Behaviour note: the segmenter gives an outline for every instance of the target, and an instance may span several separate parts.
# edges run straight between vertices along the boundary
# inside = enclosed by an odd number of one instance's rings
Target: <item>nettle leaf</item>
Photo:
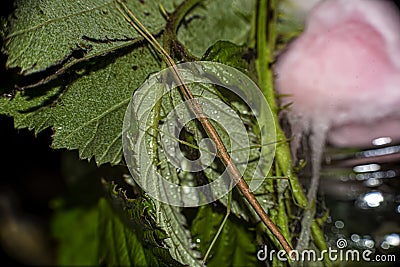
[[[80,157],[89,159],[94,156],[97,164],[109,163],[116,164],[122,160],[121,131],[123,114],[131,95],[150,73],[160,70],[160,60],[144,42],[142,38],[117,10],[113,0],[97,0],[69,1],[58,0],[26,1],[21,0],[16,2],[17,7],[14,15],[10,17],[8,34],[5,38],[4,52],[8,55],[7,68],[19,68],[22,75],[32,76],[40,86],[28,89],[23,92],[17,92],[15,99],[11,100],[0,98],[0,113],[15,117],[15,128],[30,128],[37,133],[48,127],[52,127],[54,131],[53,148],[79,149]],[[217,3],[213,1],[207,1],[196,7],[190,13],[194,18],[198,18],[197,12],[201,13],[201,20],[194,19],[188,24],[183,23],[178,32],[181,39],[191,41],[201,40],[201,46],[206,48],[219,38],[237,40],[238,33],[247,35],[249,28],[245,19],[236,15],[232,21],[239,22],[216,26],[224,15],[230,17],[232,13],[224,11],[231,8],[231,2]],[[159,9],[159,0],[127,1],[127,5],[148,29],[154,34],[162,34],[162,30],[165,26],[165,20]],[[225,29],[223,36],[195,30],[206,27]],[[160,1],[164,8],[170,12],[180,3],[176,1]],[[248,1],[235,1],[236,11],[240,5]]]
[[[152,134],[141,129],[139,125],[143,121],[151,127],[157,128],[160,122],[160,118],[169,113],[174,106],[171,102],[171,98],[165,97],[162,100],[162,104],[160,109],[153,108],[159,95],[163,93],[163,84],[153,84],[154,78],[149,82],[152,86],[143,88],[135,94],[134,100],[130,104],[125,118],[124,131],[125,145],[127,146],[126,161],[132,172],[142,181],[141,184],[146,186],[147,190],[152,192],[157,195],[151,195],[154,199],[157,224],[168,236],[164,241],[168,248],[173,258],[185,265],[194,266],[200,266],[200,253],[194,249],[190,232],[187,228],[187,224],[186,219],[181,212],[181,208],[158,201],[163,196],[169,196],[170,198],[181,199],[184,192],[178,192],[164,187],[152,174],[154,166],[153,163],[158,166],[158,173],[166,179],[175,184],[181,184],[181,178],[178,174],[178,170],[168,162],[164,153],[161,148],[159,133]],[[148,153],[148,157],[151,162],[142,162],[143,153]],[[146,121],[148,117],[150,114],[150,120]]]
[[[53,125],[56,121],[52,114],[52,108],[50,105],[54,99],[58,97],[63,88],[59,86],[47,91],[41,90],[30,95],[21,93],[17,93],[14,99],[0,98],[0,114],[3,114],[14,117],[14,125],[16,129],[27,128],[30,130],[34,130],[36,134],[45,129]]]
[[[256,251],[257,247],[254,241],[255,239],[255,234],[242,224],[243,222],[235,221],[230,218],[226,222],[222,231],[212,249],[209,257],[207,261],[207,266],[256,266],[257,264]],[[205,254],[223,220],[225,214],[219,213],[213,210],[212,206],[208,205],[200,208],[198,213],[192,224],[191,229],[194,239],[199,246],[203,254]],[[208,231],[204,231],[204,229],[209,229]]]
[[[159,212],[151,199],[146,196],[139,196],[135,198],[130,198],[126,196],[126,192],[119,188],[114,184],[105,183],[105,186],[109,188],[112,206],[107,199],[101,199],[99,203],[100,214],[99,225],[99,236],[100,234],[99,252],[100,262],[105,263],[110,266],[181,266],[181,264],[172,258],[169,250],[168,241],[168,237],[162,226],[158,223],[156,218]]]
[[[117,163],[121,160],[122,154],[121,138],[123,117],[133,90],[139,86],[145,78],[149,72],[158,70],[159,66],[157,62],[146,47],[141,47],[128,54],[115,60],[113,63],[93,72],[89,75],[83,77],[68,85],[65,92],[55,108],[52,112],[57,121],[54,125],[55,130],[53,145],[54,148],[58,148],[79,149],[80,158],[90,158],[93,154],[96,155],[96,162],[100,164],[108,162]]]
[[[195,186],[200,184],[193,173],[182,170],[186,158],[173,146],[168,146],[167,142],[177,144],[182,137],[173,136],[177,133],[181,133],[183,128],[192,137],[191,142],[196,148],[206,136],[201,126],[195,122],[187,107],[179,108],[182,98],[174,83],[162,79],[169,76],[165,73],[150,77],[145,86],[141,87],[134,96],[125,116],[123,136],[126,162],[137,181],[153,198],[185,207],[193,203],[198,203],[211,196],[223,196],[227,194],[226,186],[213,186],[211,192],[203,194],[190,188],[176,188],[175,185],[186,185]],[[242,89],[242,93],[254,89],[254,82],[229,72],[220,65],[206,62],[197,63],[191,68],[184,64],[177,67],[187,83],[194,97],[198,99],[207,115],[213,120],[213,124],[238,167],[248,181],[265,178],[269,162],[259,165],[258,159],[261,152],[274,151],[275,143],[263,146],[266,140],[260,141],[254,132],[251,111],[241,103],[226,99],[221,92],[209,83],[213,81],[218,84],[234,85]],[[198,265],[200,256],[192,241],[192,237],[186,227],[186,220],[179,208],[155,201],[158,224],[170,238],[165,239],[165,243],[169,245],[171,255],[183,264]],[[208,178],[210,182],[219,179],[224,169],[221,162],[217,162],[202,167],[203,178]],[[241,198],[237,196],[232,204],[232,210],[239,217],[249,219],[252,214],[250,206]],[[263,186],[255,192],[257,197],[266,210],[271,207],[271,202],[266,201],[268,192]],[[261,126],[273,142],[275,131],[272,118],[267,117]],[[260,109],[262,100],[254,94],[253,104]],[[220,199],[227,206],[227,196]],[[243,121],[237,116],[242,111]],[[207,74],[198,78],[196,73]],[[242,124],[247,121],[247,128]],[[216,79],[225,80],[218,83]],[[184,138],[185,143],[191,140]],[[252,162],[246,167],[248,161]],[[227,177],[221,179],[228,181]],[[180,164],[180,168],[175,164]]]
[[[99,238],[101,241],[99,244],[99,257],[100,263],[110,266],[160,266],[160,265],[156,258],[143,248],[141,241],[133,231],[133,230],[126,226],[117,213],[115,213],[106,199],[100,199],[99,204],[99,210],[100,214],[99,219]]]
[[[40,71],[57,64],[66,64],[71,65],[79,61],[86,60],[113,51],[118,48],[130,45],[143,39],[137,31],[128,24],[116,8],[114,0],[54,1],[50,0],[30,1],[20,0],[15,2],[17,7],[9,23],[10,27],[8,36],[6,36],[4,50],[8,55],[7,68],[21,68],[22,73],[27,74]],[[159,1],[127,1],[127,5],[152,33],[159,33],[164,26],[165,22],[158,8]],[[178,1],[160,1],[168,10]]]
[[[164,241],[169,248],[169,251],[172,257],[184,265],[193,266],[201,266],[200,262],[200,258],[201,254],[194,248],[196,247],[192,240],[192,237],[189,230],[186,228],[187,224],[186,219],[182,213],[181,215],[181,208],[158,202],[156,205],[157,210],[160,212],[160,216],[158,218],[160,228],[164,230],[169,237],[164,240]]]
[[[223,88],[217,88],[209,84],[202,84],[201,86],[195,85],[190,86],[193,95],[197,97],[205,97],[209,99],[213,99],[214,103],[203,103],[203,109],[213,112],[214,117],[219,119],[212,123],[237,165],[243,175],[244,179],[249,183],[253,179],[262,179],[266,175],[260,167],[257,167],[260,156],[260,138],[255,133],[257,128],[252,120],[251,111],[242,103],[236,99],[228,99],[223,97],[219,90],[223,91]],[[256,214],[248,203],[242,196],[236,188],[234,188],[234,196],[231,205],[232,212],[240,218],[258,220]],[[205,169],[204,173],[210,182],[218,179],[223,175],[223,180],[228,180],[227,174],[221,174],[224,169],[220,161],[218,165],[212,164]],[[255,191],[256,197],[266,211],[273,206],[267,189],[262,186]],[[192,124],[187,127],[188,131],[192,133],[197,144],[207,136],[200,125],[194,126]],[[226,187],[213,186],[213,194],[217,196],[225,195]],[[217,103],[222,100],[232,109],[228,110],[221,109]],[[219,199],[226,206],[229,199],[227,195]],[[220,126],[220,122],[229,122],[224,124],[225,128]],[[235,142],[237,150],[231,149]],[[219,75],[217,70],[215,70],[215,78]],[[230,77],[224,76],[226,82]],[[242,154],[238,149],[243,148]],[[230,112],[233,109],[234,113]]]
[[[0,111],[14,116],[16,129],[28,127],[38,132],[51,125],[55,131],[53,138],[53,148],[79,149],[80,158],[90,158],[95,154],[97,164],[110,163],[116,164],[121,161],[122,155],[121,137],[123,117],[132,93],[145,79],[148,73],[159,69],[159,64],[147,47],[139,47],[132,52],[118,58],[103,68],[88,70],[91,75],[85,75],[67,85],[63,89],[59,87],[43,93],[45,94],[37,97],[28,95],[35,89],[17,94],[14,100],[0,99]],[[52,98],[57,97],[61,90],[63,92],[58,100],[51,102]]]
[[[34,88],[16,95],[12,102],[5,98],[0,99],[0,112],[15,117],[15,127],[34,129],[36,133],[52,125],[55,131],[53,148],[79,149],[81,158],[90,158],[95,155],[97,164],[109,162],[115,164],[122,159],[121,132],[123,115],[132,92],[143,82],[148,74],[159,69],[158,61],[146,46],[139,45],[130,53],[120,53],[107,56],[94,66],[88,65],[79,71],[78,78],[67,84],[51,89]],[[91,59],[142,40],[141,36],[130,26],[116,9],[114,1],[77,1],[18,1],[15,13],[10,22],[9,34],[6,38],[4,49],[8,55],[7,68],[18,67],[25,74],[37,72],[58,64],[61,72],[78,62]],[[130,1],[128,5],[147,26],[157,34],[166,23],[158,10],[158,1],[147,1],[143,4],[139,1]],[[75,57],[76,50],[84,50],[80,57]],[[171,9],[172,3],[167,2],[166,7]]]

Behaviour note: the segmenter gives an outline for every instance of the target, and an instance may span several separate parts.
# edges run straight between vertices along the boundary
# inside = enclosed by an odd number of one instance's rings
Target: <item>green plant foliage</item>
[[[36,133],[50,126],[55,130],[53,148],[79,149],[80,157],[89,159],[94,155],[97,164],[109,163],[116,164],[122,160],[121,132],[123,115],[132,94],[142,83],[150,73],[160,70],[160,60],[148,46],[142,42],[142,38],[116,9],[115,1],[109,0],[61,1],[25,1],[19,0],[16,4],[17,8],[14,15],[10,17],[8,34],[5,38],[3,50],[8,56],[7,68],[20,68],[21,77],[33,73],[40,73],[41,77],[36,83],[45,86],[36,87],[17,93],[13,101],[0,97],[0,113],[15,117],[15,127],[34,129]],[[237,35],[237,31],[241,31],[244,36],[249,30],[249,26],[232,14],[224,12],[227,19],[241,24],[231,23],[223,26],[225,32],[222,37],[217,33],[193,32],[193,26],[181,26],[178,33],[184,36],[198,35],[193,40],[201,40],[201,46],[207,48],[220,37],[233,41]],[[159,9],[159,1],[127,1],[127,5],[151,32],[158,35],[165,26],[165,21]],[[193,11],[206,8],[208,13],[200,15],[210,25],[216,25],[225,7],[212,1],[205,1],[202,5],[195,7]],[[176,1],[163,1],[162,6],[169,12],[180,3]],[[53,79],[55,83],[47,83]]]
[[[57,1],[18,1],[14,19],[10,20],[9,32],[3,49],[9,56],[7,63],[8,68],[18,67],[24,76],[53,68],[57,71],[38,81],[39,87],[30,88],[23,92],[18,92],[13,100],[0,99],[0,113],[14,116],[16,128],[31,128],[37,133],[48,127],[53,127],[55,133],[52,147],[57,148],[79,149],[80,158],[90,158],[94,155],[98,165],[109,162],[115,164],[120,162],[122,155],[121,139],[122,121],[127,105],[135,89],[141,85],[148,75],[160,69],[159,58],[154,56],[152,49],[140,42],[142,38],[125,20],[117,10],[114,1],[91,1],[76,3]],[[235,1],[234,8],[228,10],[212,1],[205,1],[202,5],[194,8],[190,16],[201,17],[202,23],[213,25],[230,21],[223,27],[224,33],[198,31],[193,23],[181,27],[178,34],[183,37],[197,35],[201,42],[194,43],[192,38],[185,40],[190,45],[206,48],[221,37],[234,41],[237,36],[237,30],[241,31],[241,43],[250,29],[245,17],[241,17],[236,14],[239,2]],[[194,250],[190,233],[186,227],[186,220],[178,208],[155,202],[157,226],[165,232],[167,237],[164,241],[172,256],[183,264],[198,265],[200,254]],[[147,1],[143,4],[138,1],[128,1],[127,4],[146,27],[155,34],[160,33],[165,25],[165,21],[158,9],[158,1]],[[105,234],[100,238],[112,243],[119,241],[130,228],[117,221],[107,221],[103,215],[109,213],[104,202],[100,207],[100,226]],[[107,264],[128,263],[130,255],[120,254],[106,246],[103,250]],[[168,1],[162,5],[168,10],[179,3],[172,4]],[[58,79],[60,73],[69,77],[67,82]],[[221,23],[221,11],[226,16]],[[56,86],[47,82],[55,79]],[[224,51],[223,47],[212,55]],[[120,235],[113,240],[113,234]],[[122,257],[125,261],[117,262]]]
[[[30,130],[34,130],[36,134],[45,129],[54,125],[55,119],[51,112],[53,107],[47,104],[50,104],[52,99],[56,98],[62,90],[62,87],[58,86],[47,91],[40,90],[39,92],[33,94],[30,92],[25,94],[21,93],[17,93],[14,99],[10,100],[6,98],[0,98],[0,114],[5,114],[14,118],[14,124],[17,129],[27,128]]]
[[[54,0],[15,0],[16,10],[7,20],[1,19],[0,35],[4,40],[2,51],[7,57],[6,68],[17,76],[12,78],[13,85],[1,91],[18,88],[13,99],[0,97],[0,114],[13,116],[16,129],[28,128],[36,134],[49,127],[53,130],[52,148],[78,150],[80,159],[94,159],[97,165],[122,165],[122,129],[125,112],[133,95],[148,77],[163,68],[162,58],[130,24],[119,10],[118,0],[84,0],[76,1]],[[224,217],[223,213],[217,212],[209,205],[196,209],[190,218],[181,208],[165,204],[150,198],[131,181],[133,197],[112,183],[104,183],[108,197],[90,196],[96,202],[77,204],[81,200],[74,195],[74,206],[57,207],[52,224],[52,232],[59,244],[57,264],[64,265],[151,266],[199,266]],[[240,0],[171,0],[125,0],[124,3],[175,59],[201,59],[227,64],[243,71],[256,80],[254,47],[249,47],[248,43],[255,43],[255,30],[267,32],[264,28],[254,26],[256,1]],[[258,220],[248,203],[234,190],[232,201],[232,212],[211,252],[207,266],[257,266],[255,232],[247,226]],[[247,107],[218,88],[202,84],[195,84],[190,87],[196,97],[202,95],[228,104],[246,124],[252,147],[249,158],[256,160],[262,153],[260,141],[261,127],[274,128],[270,125],[256,125]],[[289,235],[287,228],[291,221],[285,204],[292,201],[286,180],[280,183],[270,180],[255,192],[259,201],[272,217],[282,223],[285,235]],[[150,156],[162,176],[177,184],[198,182],[197,178],[211,181],[220,175],[218,166],[201,173],[198,177],[190,176],[170,165],[161,149],[154,149]],[[181,94],[175,92],[161,102],[159,110],[152,110],[155,119],[151,125],[157,128],[165,114],[182,102]],[[184,140],[194,147],[187,150],[195,155],[197,143],[206,135],[194,121],[185,125]],[[257,74],[262,87],[272,91],[272,75],[270,58],[265,57]],[[251,163],[244,173],[244,179],[263,178],[268,175]],[[285,153],[285,170],[274,170],[292,179],[290,155]],[[148,144],[159,148],[159,137],[151,135],[145,137]],[[165,195],[167,190],[151,179],[145,182]],[[229,150],[229,138],[215,122],[215,127]],[[291,183],[295,196],[301,196],[302,190]],[[215,68],[215,78],[224,74]],[[271,76],[267,84],[263,78],[263,74]],[[272,59],[274,45],[272,42],[269,55]],[[285,40],[293,36],[288,33],[281,36]],[[127,160],[128,165],[134,165],[136,159]],[[77,186],[74,193],[84,195]],[[155,91],[146,92],[149,96],[157,95]],[[227,197],[219,201],[226,206]],[[229,82],[240,84],[234,77]],[[179,9],[186,3],[190,8]],[[175,24],[177,32],[170,32]],[[223,119],[234,121],[229,115]],[[178,192],[176,199],[186,192]],[[291,32],[285,28],[282,33]],[[244,137],[238,134],[237,139]]]
[[[69,209],[58,209],[54,215],[52,222],[52,233],[54,237],[58,242],[58,252],[56,261],[58,265],[67,266],[79,265],[82,266],[92,266],[98,264],[97,247],[99,243],[97,230],[99,214],[97,207],[86,208],[82,207],[77,207]]]
[[[238,69],[243,72],[248,72],[250,66],[249,61],[245,58],[250,56],[248,50],[243,46],[239,46],[234,43],[227,41],[218,41],[207,50],[203,56],[201,60],[217,62],[231,66]]]
[[[105,183],[113,204],[113,208],[106,199],[100,199],[99,206],[100,213],[99,224],[99,255],[100,261],[113,266],[118,265],[141,266],[180,266],[180,263],[186,262],[190,258],[190,254],[184,255],[179,259],[179,252],[183,250],[187,253],[188,248],[178,243],[171,247],[171,231],[176,232],[183,228],[183,225],[174,225],[172,221],[166,228],[166,218],[173,221],[174,214],[170,211],[175,209],[167,205],[162,206],[161,211],[157,209],[161,204],[154,203],[152,200],[145,196],[140,196],[136,198],[132,198],[127,197],[125,192],[115,184],[111,184]],[[185,236],[180,236],[181,242],[186,242]],[[157,212],[161,213],[160,216],[156,217]],[[179,261],[174,260],[171,255]],[[191,266],[195,265],[191,261]]]
[[[159,266],[161,265],[149,249],[145,249],[141,244],[141,241],[134,231],[134,229],[126,226],[121,219],[119,214],[115,213],[109,203],[106,199],[100,199],[99,204],[99,238],[101,242],[99,242],[99,262],[108,266]]]
[[[123,118],[126,107],[131,97],[132,91],[139,86],[146,77],[149,71],[156,71],[159,67],[158,63],[151,54],[147,47],[140,47],[135,50],[114,60],[104,67],[86,70],[88,75],[83,75],[79,78],[64,86],[62,94],[56,89],[52,89],[43,96],[36,97],[28,96],[34,89],[17,94],[15,100],[1,99],[1,110],[7,111],[15,116],[15,124],[17,128],[34,128],[37,132],[51,125],[55,131],[52,147],[58,148],[79,149],[81,158],[89,158],[96,154],[96,163],[101,164],[109,162],[115,164],[121,161],[122,154],[121,135]],[[56,101],[47,105],[50,98],[54,96],[59,97]]]
[[[233,220],[230,217],[227,221],[217,241],[211,251],[210,257],[207,261],[207,266],[257,266],[256,251],[257,247],[255,243],[255,235],[254,231],[250,231],[243,221]],[[194,239],[198,244],[200,249],[204,255],[209,247],[225,215],[226,214],[215,212],[211,206],[202,206],[192,224],[191,228]],[[208,229],[207,233],[203,229]]]
[[[192,242],[190,233],[186,226],[186,219],[181,213],[181,208],[173,206],[154,200],[155,212],[157,215],[157,225],[169,236],[164,241],[169,248],[172,257],[185,265],[195,266],[199,266],[200,253],[193,249],[194,246]],[[145,103],[162,92],[163,86],[147,87],[147,90],[138,92],[136,101],[131,102],[129,109],[132,113],[128,113],[131,125],[126,127],[130,128],[138,125],[140,119],[147,116],[148,107]],[[179,177],[177,169],[169,164],[165,157],[164,153],[159,149],[155,150],[150,148],[144,153],[148,153],[150,161],[159,166],[159,172],[161,176],[173,183],[180,184],[183,177]],[[159,135],[154,135],[145,133],[144,136],[137,136],[138,131],[133,130],[128,133],[128,142],[132,142],[133,156],[126,159],[127,163],[135,170],[141,156],[137,155],[136,151],[143,151],[139,148],[142,144],[140,140],[144,138],[146,144],[153,144],[153,147],[162,147],[159,143]],[[177,192],[169,192],[169,189],[164,187],[157,182],[159,181],[146,175],[140,177],[143,184],[157,192],[157,197],[168,195],[168,196],[180,199],[181,195]],[[150,111],[157,118],[161,118],[161,110],[167,114],[173,106],[169,97],[165,97],[161,108]],[[153,165],[148,163],[145,170],[139,171],[136,175],[146,174],[152,171]],[[151,120],[152,126],[157,127],[160,119]],[[179,193],[184,194],[184,192]]]
[[[210,99],[213,103],[203,103],[204,110],[212,110],[220,122],[230,122],[224,130],[216,123],[212,122],[225,145],[229,151],[233,139],[237,148],[245,148],[242,152],[236,151],[232,154],[237,162],[249,162],[243,169],[244,178],[249,181],[253,178],[261,179],[265,176],[262,172],[262,168],[257,167],[260,154],[260,137],[256,135],[257,129],[248,108],[242,103],[234,100],[231,93],[226,99],[219,90],[213,85],[205,83],[199,84],[191,83],[190,87],[193,95]],[[161,151],[156,152],[150,148],[144,152],[142,142],[144,138],[146,144],[150,144],[154,147],[162,147],[159,136],[154,134],[141,132],[132,129],[128,135],[132,157],[126,159],[129,165],[135,170],[138,165],[142,166],[143,162],[141,162],[142,152],[148,154],[150,161],[156,162],[159,167],[158,174],[176,184],[190,183],[196,184],[195,178],[191,173],[181,172],[169,163]],[[138,127],[140,121],[147,117],[150,112],[159,112],[150,116],[161,118],[171,112],[172,108],[180,104],[182,99],[176,88],[162,98],[161,107],[158,111],[154,110],[150,111],[148,107],[150,103],[156,103],[155,97],[162,94],[163,86],[155,85],[143,88],[137,94],[130,106],[132,114],[128,115],[130,127]],[[157,179],[152,176],[141,175],[141,173],[151,173],[154,165],[148,164],[145,170],[137,171],[135,175],[152,191],[157,192],[159,197],[173,194],[159,185]],[[258,220],[250,205],[239,195],[235,195],[232,205],[232,212],[241,218]],[[240,48],[235,46],[230,42],[217,43],[217,49],[210,48],[211,54],[221,61],[234,57],[241,57],[232,53],[231,57],[227,52],[238,52]],[[196,146],[206,136],[202,129],[201,125],[192,122],[187,124],[184,128],[192,137],[193,145]],[[272,204],[269,192],[266,187],[261,186],[254,192],[264,209],[270,209]],[[226,75],[224,81],[220,81],[221,84],[235,84],[245,93],[247,89],[251,87],[250,80],[246,81],[236,77]],[[209,181],[215,181],[222,175],[221,166],[211,164],[203,172]],[[210,75],[211,79],[216,79],[223,76],[225,70],[216,68],[211,64],[204,64],[204,68]],[[188,114],[178,114],[176,123],[171,126],[170,132],[176,132],[175,125],[183,125],[185,121],[189,121]],[[269,131],[268,135],[274,141],[274,126],[271,119],[266,118],[263,127]],[[226,188],[213,185],[213,194],[220,196],[226,195]],[[148,122],[156,129],[159,123],[167,125],[166,121],[162,119]],[[218,107],[217,101],[225,101],[225,107],[232,107],[231,110]],[[268,146],[264,146],[262,150],[273,151],[275,147],[274,142]],[[172,196],[176,199],[182,199],[183,191]],[[226,205],[228,197],[224,197],[219,200]],[[185,222],[183,219],[178,219],[176,226]],[[242,124],[242,121],[247,123],[248,132]],[[233,64],[239,60],[234,60],[229,63]],[[174,213],[172,209],[167,214]],[[193,197],[200,198],[204,196],[194,196]],[[241,122],[236,118],[241,117]],[[249,146],[254,146],[250,150]],[[186,247],[192,245],[188,243]],[[225,45],[228,49],[224,49]]]
[[[186,29],[178,32],[178,39],[196,56],[201,57],[210,46],[212,44],[220,40],[231,41],[239,45],[243,44],[248,40],[251,24],[251,18],[255,4],[255,1],[251,0],[222,0],[216,1],[208,0],[200,7],[195,9],[187,17],[182,28]]]

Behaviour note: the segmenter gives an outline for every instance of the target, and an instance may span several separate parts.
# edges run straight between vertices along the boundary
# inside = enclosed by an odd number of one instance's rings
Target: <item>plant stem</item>
[[[271,66],[274,60],[273,54],[275,49],[276,39],[276,22],[274,13],[275,11],[270,11],[271,8],[276,10],[276,1],[272,0],[260,0],[258,10],[256,26],[256,48],[257,52],[256,67],[258,77],[259,85],[272,111],[276,128],[276,139],[285,141],[286,137],[282,129],[279,124],[277,103],[276,102],[273,81],[273,72],[270,66]],[[276,158],[279,167],[285,176],[288,175],[293,195],[298,206],[305,208],[308,206],[308,201],[297,178],[292,171],[293,165],[289,144],[287,143],[280,143],[277,147],[276,154]],[[268,13],[272,14],[272,16],[268,18]]]
[[[285,140],[286,136],[279,124],[277,103],[275,98],[274,85],[274,78],[271,65],[274,63],[274,54],[277,36],[276,32],[277,16],[277,0],[260,0],[258,4],[258,12],[256,18],[255,25],[256,31],[255,36],[256,40],[255,44],[257,53],[256,68],[260,87],[272,111],[276,128],[276,138],[279,140]],[[290,150],[289,143],[285,142],[277,145],[275,160],[277,161],[276,168],[276,172],[281,176],[288,176],[292,194],[297,204],[304,209],[309,208],[309,202],[303,191],[302,187],[293,171],[293,164]],[[320,250],[326,248],[326,243],[323,234],[318,224],[312,223],[312,233]],[[285,209],[283,202],[283,198],[279,198],[279,211],[283,212]],[[283,227],[287,226],[287,222],[281,216],[280,221],[285,224]],[[326,266],[330,264],[330,261],[325,261]],[[282,190],[279,194],[283,194]],[[285,181],[278,181],[281,183]]]
[[[187,14],[189,12],[196,6],[205,0],[188,0],[181,3],[172,14],[169,14],[167,20],[163,37],[163,46],[167,53],[171,55],[171,46],[179,47],[179,49],[183,58],[188,59],[194,60],[197,58],[189,52],[177,39],[177,32],[180,25],[182,21]]]

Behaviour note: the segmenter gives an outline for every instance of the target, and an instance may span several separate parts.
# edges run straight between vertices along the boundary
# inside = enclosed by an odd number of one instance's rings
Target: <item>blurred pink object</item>
[[[311,133],[315,134],[319,131],[326,136],[328,141],[334,145],[354,147],[370,146],[373,139],[378,137],[389,136],[395,141],[400,141],[400,17],[398,9],[392,2],[383,0],[328,0],[322,2],[311,11],[307,19],[305,31],[295,40],[279,58],[275,68],[276,76],[276,88],[278,93],[290,95],[282,98],[283,104],[292,103],[288,115],[294,134]]]

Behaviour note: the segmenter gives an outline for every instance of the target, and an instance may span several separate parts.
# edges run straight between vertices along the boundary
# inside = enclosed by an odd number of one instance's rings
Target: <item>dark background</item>
[[[0,145],[1,149],[0,162],[1,167],[0,180],[0,262],[15,265],[30,264],[24,260],[24,243],[28,244],[23,239],[15,240],[8,235],[13,229],[22,234],[26,231],[37,231],[38,238],[44,237],[43,241],[50,249],[55,242],[49,238],[49,221],[52,211],[49,205],[50,201],[60,195],[66,189],[61,175],[60,162],[61,156],[60,151],[50,149],[52,131],[49,129],[41,133],[36,138],[33,132],[26,130],[15,130],[12,118],[0,114]],[[11,74],[5,68],[6,57],[1,53],[0,58],[0,89],[2,94],[10,92]],[[13,1],[7,0],[1,2],[0,17],[6,17],[13,12]],[[51,263],[55,251],[48,251],[47,259],[43,259],[42,263]],[[15,246],[19,247],[20,252],[12,251]]]
[[[30,229],[33,223],[33,229],[40,231],[39,236],[43,236],[46,238],[49,232],[48,223],[52,211],[49,206],[50,200],[60,195],[65,188],[60,169],[60,151],[50,149],[52,131],[49,129],[41,133],[35,138],[34,133],[27,130],[16,131],[13,126],[13,119],[0,114],[0,145],[1,149],[0,162],[1,169],[0,176],[0,230],[1,240],[6,239],[13,243],[12,239],[8,238],[7,234],[10,227],[16,226],[13,224],[21,224],[17,229],[22,233],[21,229]],[[0,57],[0,86],[3,91],[8,86],[10,74],[4,69],[6,57],[2,54]],[[0,244],[0,261],[2,265],[8,263],[14,265],[22,265],[21,259],[17,260],[10,256],[4,251],[3,244]],[[5,17],[13,11],[13,1],[7,0],[1,2],[0,16]],[[53,257],[53,251],[49,251],[48,259],[42,259],[48,263]],[[45,239],[46,245],[52,245],[54,241],[50,239]],[[14,223],[6,223],[11,217]],[[23,246],[18,248],[24,250]],[[14,257],[21,257],[18,254]],[[18,246],[21,244],[12,244]]]

